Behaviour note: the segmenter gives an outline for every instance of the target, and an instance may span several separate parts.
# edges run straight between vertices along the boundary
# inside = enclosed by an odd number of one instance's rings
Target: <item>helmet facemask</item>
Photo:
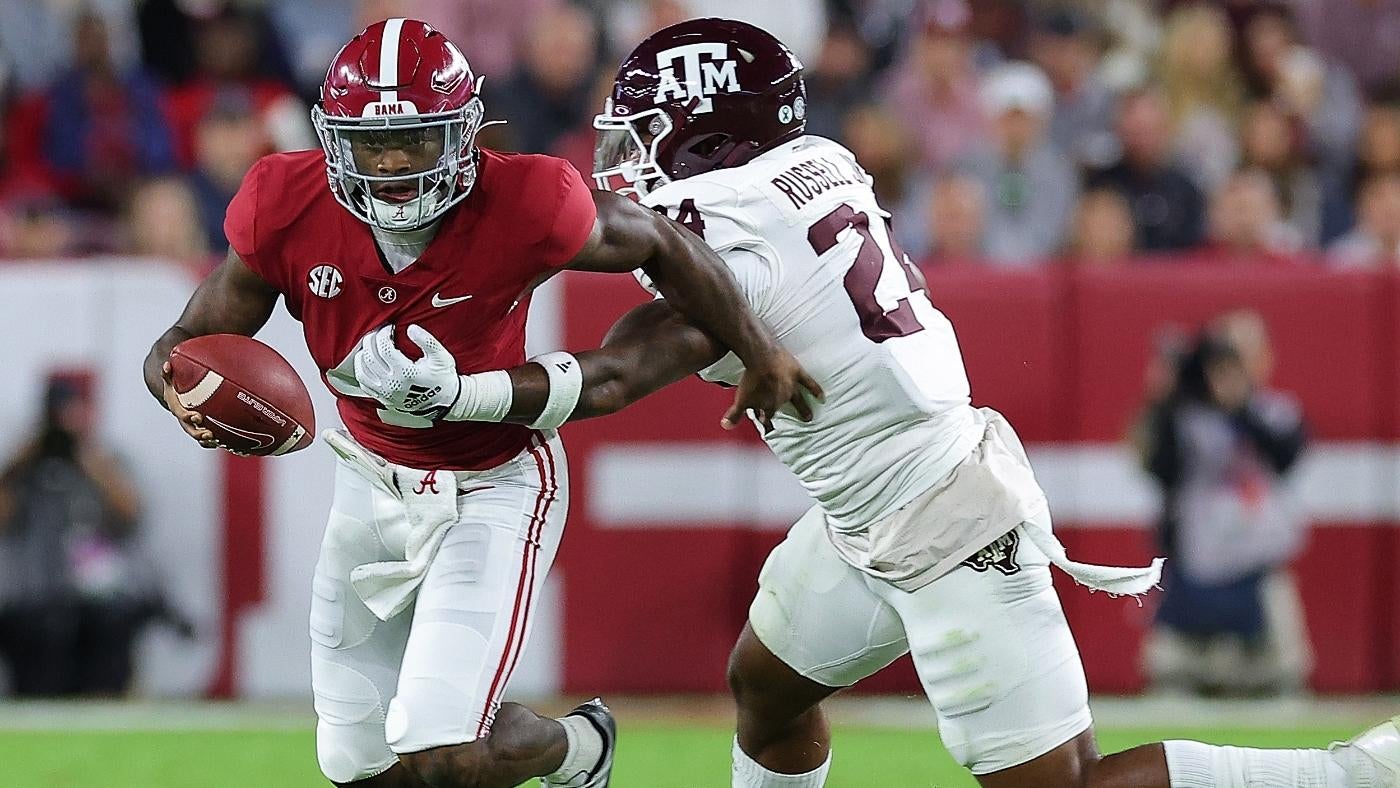
[[[614,191],[621,195],[636,194],[641,197],[671,181],[658,159],[658,151],[662,143],[673,131],[674,125],[669,115],[660,108],[647,110],[634,115],[618,114],[623,108],[615,108],[610,98],[603,113],[596,116],[593,125],[599,132],[595,150],[592,176],[600,189]],[[615,178],[620,178],[628,185],[615,189]]]
[[[382,230],[406,232],[431,224],[470,193],[478,174],[474,140],[482,125],[483,105],[475,96],[459,110],[433,114],[411,114],[361,118],[346,118],[327,115],[317,106],[311,113],[326,158],[330,187],[337,200],[356,217]],[[377,157],[394,151],[409,161],[411,171],[382,174],[374,167]]]

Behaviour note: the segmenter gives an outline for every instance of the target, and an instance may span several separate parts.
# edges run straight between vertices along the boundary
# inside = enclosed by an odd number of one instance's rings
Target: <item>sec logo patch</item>
[[[343,276],[337,268],[329,264],[321,264],[310,270],[308,278],[308,287],[313,294],[319,297],[328,299],[333,298],[341,292],[341,284],[343,280]]]

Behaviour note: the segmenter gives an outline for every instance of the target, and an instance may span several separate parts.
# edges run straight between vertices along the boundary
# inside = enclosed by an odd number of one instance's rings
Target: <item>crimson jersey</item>
[[[422,257],[396,274],[382,262],[370,227],[342,208],[328,189],[324,157],[320,150],[269,155],[256,162],[228,207],[224,228],[234,253],[282,294],[290,314],[302,323],[309,350],[338,401],[339,414],[356,440],[392,462],[425,469],[486,469],[501,464],[527,447],[533,431],[519,425],[472,422],[435,422],[385,409],[357,386],[351,360],[362,336],[391,322],[402,329],[415,322],[433,334],[455,357],[459,374],[508,368],[524,363],[524,334],[529,288],[543,276],[567,263],[584,247],[597,213],[589,190],[571,164],[552,157],[498,153],[482,149],[478,179],[470,195],[446,214]],[[399,346],[415,358],[420,352],[397,330]]]

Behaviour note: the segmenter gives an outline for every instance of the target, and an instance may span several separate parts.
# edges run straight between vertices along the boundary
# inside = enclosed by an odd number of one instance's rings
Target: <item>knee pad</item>
[[[314,707],[318,717],[317,734],[317,757],[323,774],[333,782],[344,783],[367,778],[388,769],[395,761],[395,756],[384,741],[384,706],[380,693],[371,680],[354,669],[313,656],[314,689]]]
[[[396,695],[389,704],[385,724],[385,737],[390,748],[397,753],[414,752],[440,746],[460,744],[474,740],[494,710],[486,707],[491,701],[488,695],[501,661],[490,652],[486,621],[478,625],[446,620],[419,620],[415,624],[411,643],[401,668]]]
[[[339,725],[322,722],[317,724],[317,759],[322,774],[330,781],[342,784],[367,779],[386,771],[397,762],[397,756],[384,744],[381,726],[355,726]]]
[[[456,745],[474,741],[485,717],[491,711],[484,708],[486,699],[480,699],[448,681],[432,678],[405,678],[400,684],[398,694],[390,701],[385,720],[384,737],[390,750],[400,754],[417,752],[437,747]]]

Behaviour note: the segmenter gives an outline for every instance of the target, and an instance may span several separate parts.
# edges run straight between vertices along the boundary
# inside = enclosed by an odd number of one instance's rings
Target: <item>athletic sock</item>
[[[739,745],[736,737],[733,748],[732,788],[823,788],[831,762],[831,753],[817,769],[801,774],[782,774],[770,771],[748,756]]]
[[[1343,762],[1327,750],[1313,749],[1259,749],[1209,745],[1197,742],[1176,740],[1164,742],[1171,788],[1372,788],[1379,785],[1358,774],[1349,773]]]
[[[590,721],[580,715],[570,715],[555,720],[563,727],[568,744],[564,759],[559,769],[544,778],[547,786],[571,786],[581,784],[602,759],[604,744],[602,736]]]

